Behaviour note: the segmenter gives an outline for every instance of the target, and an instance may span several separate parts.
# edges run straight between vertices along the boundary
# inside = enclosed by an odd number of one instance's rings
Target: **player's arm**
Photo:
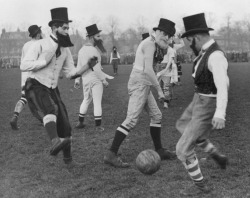
[[[150,81],[151,82],[153,87],[157,90],[159,97],[160,98],[164,97],[164,96],[161,89],[158,81],[154,72],[153,67],[153,57],[155,49],[155,47],[154,43],[152,43],[146,42],[144,46],[142,48],[144,56],[144,71],[148,77]]]
[[[20,67],[21,71],[36,71],[46,66],[50,63],[52,59],[55,54],[55,52],[54,50],[48,51],[50,50],[44,51],[42,49],[42,45],[38,42],[37,42],[32,45],[31,45],[23,59],[22,59]]]
[[[210,55],[208,62],[208,66],[209,70],[213,73],[214,82],[217,89],[216,112],[215,110],[215,112],[214,117],[212,121],[213,127],[216,129],[221,129],[225,127],[225,122],[226,110],[228,101],[228,97],[229,79],[227,73],[228,63],[225,57],[222,52],[218,51],[216,51]]]

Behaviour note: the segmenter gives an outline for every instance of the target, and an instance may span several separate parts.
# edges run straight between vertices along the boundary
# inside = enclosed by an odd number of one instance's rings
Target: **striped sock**
[[[117,154],[120,146],[126,137],[128,135],[129,131],[127,128],[122,125],[121,125],[117,128],[114,139],[113,140],[112,144],[110,148],[110,151],[115,152],[113,153]]]
[[[85,114],[83,114],[79,113],[79,122],[84,122]]]
[[[203,149],[204,151],[205,152],[209,154],[213,153],[217,151],[216,147],[208,140],[206,139],[207,140],[197,141],[197,145]]]
[[[101,126],[102,118],[102,116],[94,116],[95,120],[95,125],[97,126]]]
[[[183,162],[183,163],[185,167],[188,172],[189,175],[195,184],[196,185],[200,187],[204,186],[204,179],[200,169],[198,160],[195,156],[192,160],[186,160],[186,162]]]

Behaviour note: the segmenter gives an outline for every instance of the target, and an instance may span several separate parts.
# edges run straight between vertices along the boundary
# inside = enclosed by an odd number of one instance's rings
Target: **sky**
[[[221,26],[226,24],[226,16],[230,15],[232,20],[240,20],[247,16],[250,16],[250,0],[0,0],[0,29],[4,27],[13,31],[18,27],[22,30],[27,29],[29,25],[36,24],[41,25],[43,29],[48,29],[48,23],[51,19],[50,9],[58,7],[67,7],[69,18],[74,21],[70,23],[70,27],[79,29],[83,34],[85,31],[85,27],[94,23],[97,23],[99,29],[103,29],[107,31],[108,18],[111,16],[115,17],[119,22],[119,27],[122,31],[129,27],[137,27],[138,21],[142,21],[150,31],[154,27],[158,26],[159,18],[166,18],[176,23],[177,31],[183,29],[183,23],[182,18],[189,15],[205,12],[207,21],[212,28],[217,29]]]

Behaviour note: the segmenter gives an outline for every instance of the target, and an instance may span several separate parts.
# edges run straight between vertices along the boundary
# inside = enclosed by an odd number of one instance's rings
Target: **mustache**
[[[106,53],[106,50],[103,45],[103,40],[101,39],[98,40],[94,39],[95,43],[93,44],[98,47],[102,53]]]
[[[70,39],[70,37],[67,33],[67,35],[63,35],[58,32],[55,34],[57,34],[58,44],[63,47],[70,47],[74,46]]]

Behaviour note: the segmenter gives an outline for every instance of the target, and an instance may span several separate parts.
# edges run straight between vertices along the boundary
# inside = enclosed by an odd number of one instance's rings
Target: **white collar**
[[[202,47],[202,50],[207,50],[214,42],[215,44],[215,40],[213,39],[211,39],[205,43]]]

